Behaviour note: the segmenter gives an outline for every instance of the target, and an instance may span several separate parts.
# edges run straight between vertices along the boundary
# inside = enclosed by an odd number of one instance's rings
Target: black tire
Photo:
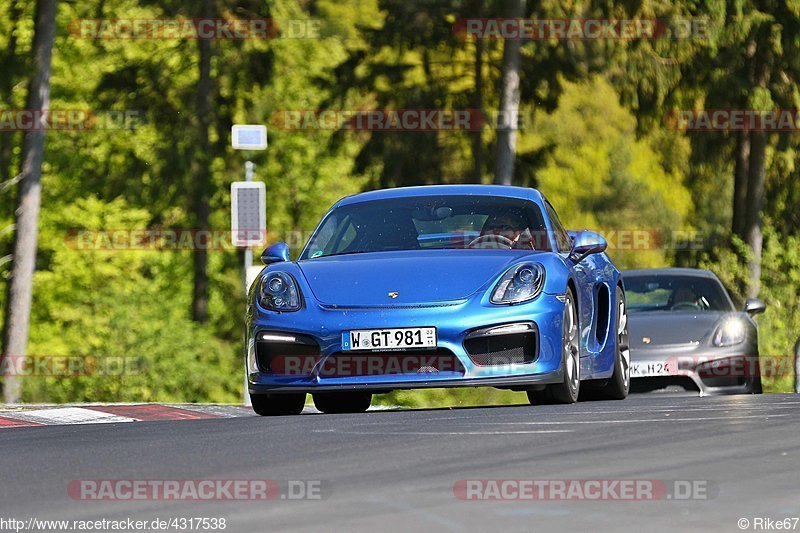
[[[564,317],[562,323],[562,354],[563,382],[547,385],[543,390],[527,392],[529,400],[532,404],[569,404],[577,402],[580,391],[580,359],[579,355],[580,329],[578,323],[577,308],[575,304],[575,298],[571,290],[567,290],[564,308]]]
[[[753,377],[748,392],[752,394],[762,394],[763,392],[762,384],[760,375]]]
[[[312,395],[315,406],[319,411],[328,414],[357,413],[364,412],[371,406],[372,397],[372,393],[352,392],[344,393],[318,393]]]
[[[253,410],[259,415],[265,416],[297,415],[301,413],[305,405],[306,393],[292,393],[290,394],[250,394],[251,401]]]
[[[617,286],[616,293],[616,307],[617,311],[615,315],[614,332],[616,336],[614,368],[612,376],[606,381],[605,385],[596,390],[594,396],[602,400],[619,400],[627,398],[630,388],[630,350],[627,319],[627,310],[624,293],[621,288]]]
[[[747,392],[751,394],[762,394],[763,392],[761,377],[760,364],[759,356],[757,355],[755,356],[756,362],[754,375],[751,378],[747,388]]]

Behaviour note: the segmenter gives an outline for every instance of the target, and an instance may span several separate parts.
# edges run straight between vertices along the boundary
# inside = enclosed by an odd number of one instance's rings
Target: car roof
[[[425,196],[464,195],[497,196],[532,200],[536,201],[541,199],[542,195],[536,189],[512,186],[472,184],[474,185],[438,185],[403,187],[378,190],[361,193],[346,197],[339,201],[335,207],[373,200]]]
[[[714,273],[708,270],[703,269],[685,268],[670,267],[668,268],[659,268],[637,269],[625,270],[621,271],[622,277],[649,276],[662,276],[673,275],[718,279]]]

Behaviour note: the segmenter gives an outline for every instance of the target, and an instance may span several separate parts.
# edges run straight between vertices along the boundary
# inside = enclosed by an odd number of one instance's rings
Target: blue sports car
[[[487,386],[526,392],[531,403],[574,403],[581,396],[612,399],[625,399],[629,389],[629,351],[624,291],[619,272],[605,253],[606,240],[592,231],[567,232],[547,199],[535,189],[482,185],[452,185],[401,188],[369,192],[343,198],[326,214],[295,262],[290,260],[287,244],[277,243],[264,250],[262,261],[267,265],[250,290],[246,324],[246,370],[253,409],[260,415],[296,414],[302,411],[307,393],[312,393],[315,406],[324,413],[367,411],[374,394],[400,389]]]

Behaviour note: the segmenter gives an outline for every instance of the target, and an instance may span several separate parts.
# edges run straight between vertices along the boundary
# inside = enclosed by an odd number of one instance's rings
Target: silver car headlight
[[[501,278],[493,290],[490,300],[492,304],[513,304],[525,302],[533,299],[541,293],[545,279],[545,269],[540,263],[524,263],[510,268]]]
[[[714,335],[713,340],[713,345],[720,347],[732,346],[744,342],[747,335],[747,329],[745,324],[740,318],[732,318],[727,320],[719,326]]]
[[[268,273],[261,278],[258,293],[259,304],[264,308],[274,311],[298,311],[301,307],[301,301],[300,294],[295,281],[292,276],[284,272],[277,271]]]

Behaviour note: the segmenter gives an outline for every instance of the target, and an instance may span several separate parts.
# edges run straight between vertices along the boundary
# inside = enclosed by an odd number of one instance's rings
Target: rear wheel
[[[313,394],[313,398],[315,406],[319,411],[329,414],[354,413],[365,412],[371,405],[372,393],[350,392],[345,393],[321,393]]]
[[[579,331],[577,310],[574,297],[571,290],[567,290],[566,296],[562,329],[562,351],[563,381],[556,384],[547,385],[542,391],[527,391],[528,399],[532,404],[575,403],[579,397],[580,382]]]
[[[250,394],[251,401],[253,410],[259,415],[266,416],[297,415],[301,413],[305,405],[306,393],[293,393],[291,394]]]
[[[624,294],[621,288],[617,287],[616,291],[617,311],[615,322],[616,346],[613,374],[604,386],[597,391],[598,399],[608,399],[617,400],[627,398],[630,387],[630,356],[627,311]]]

